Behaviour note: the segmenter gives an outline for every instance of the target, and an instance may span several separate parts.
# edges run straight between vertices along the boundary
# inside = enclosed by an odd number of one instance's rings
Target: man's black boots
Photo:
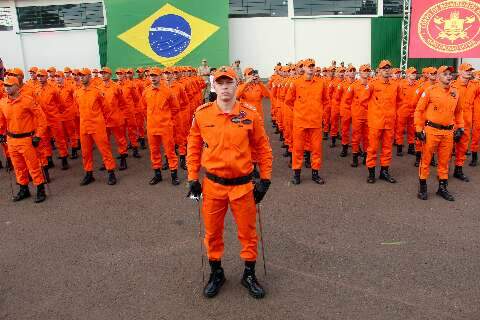
[[[421,152],[419,151],[417,151],[415,155],[416,155],[416,158],[414,166],[417,167],[419,167],[421,159]]]
[[[323,184],[325,183],[323,179],[319,176],[319,174],[318,170],[312,170],[312,179],[315,183],[320,184],[324,185]]]
[[[219,292],[226,280],[223,269],[221,266],[221,261],[215,261],[209,260],[210,268],[211,266],[211,271],[209,279],[207,283],[204,288],[204,296],[208,298],[212,298],[216,296]]]
[[[133,153],[132,151],[132,156],[135,158],[141,158],[141,155],[139,154],[138,147],[132,147]]]
[[[161,170],[159,169],[155,169],[154,172],[154,177],[150,180],[149,184],[151,185],[155,185],[162,181],[162,177]]]
[[[396,155],[399,156],[403,156],[403,145],[397,145],[397,151]]]
[[[184,155],[180,155],[179,158],[180,166],[183,170],[187,170],[186,160],[186,156]]]
[[[423,200],[427,200],[428,198],[427,187],[427,183],[425,179],[420,179],[419,182],[419,190],[417,196],[419,199]]]
[[[375,171],[375,167],[370,167],[372,168],[368,168],[369,174],[368,178],[367,179],[367,183],[371,183],[371,184],[376,182]]]
[[[47,157],[48,164],[47,165],[49,169],[54,168],[55,166],[54,162],[53,161],[52,157]]]
[[[36,203],[40,203],[46,200],[45,184],[41,184],[37,186],[37,190],[36,197],[34,202]]]
[[[323,140],[326,140],[324,141],[328,140],[329,136],[329,133],[328,132],[324,132],[323,135]]]
[[[49,173],[49,169],[48,166],[44,166],[42,169],[43,174],[45,181],[45,182],[50,183],[51,181]]]
[[[77,159],[78,157],[78,149],[76,148],[72,148],[71,150],[71,154],[70,159]]]
[[[107,184],[110,185],[115,185],[117,183],[116,174],[115,176],[114,170],[109,170],[108,173],[108,179]]]
[[[473,167],[477,166],[478,160],[478,153],[476,152],[472,152],[472,156],[471,161],[469,165],[469,166]]]
[[[454,195],[451,195],[447,189],[448,184],[448,180],[440,180],[439,183],[439,187],[437,193],[437,195],[441,196],[443,198],[448,201],[453,201],[455,200],[453,196]]]
[[[396,180],[390,175],[389,171],[389,167],[383,166],[382,165],[379,177],[379,179],[386,181],[390,183],[396,183]]]
[[[127,169],[128,168],[127,164],[127,160],[126,159],[128,155],[129,154],[124,154],[120,155],[120,161],[119,170],[122,171]]]
[[[177,170],[172,170],[171,173],[171,177],[172,185],[179,185],[180,183],[177,172]]]
[[[138,137],[138,141],[140,145],[141,149],[144,149],[142,150],[146,149],[146,142],[144,137],[140,137],[139,139]]]
[[[294,173],[292,181],[293,184],[296,185],[300,184],[301,182],[300,175],[301,177],[301,170],[299,169],[295,170],[294,169]]]
[[[245,268],[241,282],[241,283],[248,291],[251,296],[257,299],[262,299],[265,295],[265,291],[261,285],[258,282],[256,278],[255,271],[255,261],[246,261],[245,264]]]
[[[469,178],[463,173],[463,167],[461,166],[455,166],[454,173],[454,175],[453,176],[458,179],[465,182],[469,182]]]
[[[67,156],[61,158],[61,170],[68,170],[70,167],[68,163]]]
[[[342,145],[342,150],[340,154],[340,157],[346,157],[348,154],[348,144],[346,145]]]
[[[92,171],[88,171],[85,176],[80,185],[83,186],[87,185],[95,181],[95,178],[93,177],[93,173]]]
[[[415,146],[414,144],[410,144],[408,145],[408,149],[407,153],[410,155],[415,155]]]
[[[28,185],[20,185],[20,187],[19,191],[16,196],[13,197],[13,201],[16,202],[20,201],[27,198],[31,196]]]
[[[309,151],[305,151],[304,154],[304,162],[305,168],[311,168],[311,152]]]
[[[337,137],[331,137],[331,143],[330,148],[335,148],[336,146],[336,141]]]
[[[352,154],[353,158],[351,165],[351,167],[358,167],[358,159],[359,155],[358,153],[354,153]]]

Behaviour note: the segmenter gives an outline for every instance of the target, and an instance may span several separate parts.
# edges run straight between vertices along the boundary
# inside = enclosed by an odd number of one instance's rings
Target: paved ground
[[[0,319],[302,319],[413,319],[480,319],[479,194],[480,168],[464,170],[473,178],[471,183],[451,182],[450,187],[458,201],[449,203],[435,196],[436,182],[430,179],[430,201],[416,200],[417,179],[412,157],[394,158],[392,172],[399,181],[395,186],[378,181],[375,185],[366,185],[366,167],[350,168],[350,159],[338,158],[339,149],[325,148],[325,163],[322,173],[327,185],[319,186],[308,180],[309,172],[305,170],[301,186],[290,186],[290,173],[282,156],[278,139],[268,126],[275,155],[273,184],[262,206],[267,254],[268,279],[264,277],[260,261],[258,268],[259,278],[269,292],[263,302],[250,298],[239,282],[243,266],[238,257],[239,247],[232,218],[227,219],[225,269],[228,280],[220,295],[211,301],[201,297],[201,265],[197,213],[194,204],[185,199],[186,186],[173,187],[168,181],[152,187],[147,184],[151,174],[147,154],[140,160],[129,158],[129,170],[119,174],[119,185],[112,187],[106,186],[104,173],[96,172],[97,182],[87,187],[78,186],[82,176],[80,160],[72,162],[74,168],[68,172],[52,169],[51,197],[44,204],[35,205],[29,200],[16,204],[11,203],[8,176],[3,169],[0,173]]]

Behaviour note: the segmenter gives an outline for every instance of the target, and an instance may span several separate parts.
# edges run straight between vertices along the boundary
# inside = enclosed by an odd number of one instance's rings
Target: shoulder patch
[[[210,106],[213,105],[213,102],[209,102],[207,103],[202,105],[198,107],[197,108],[195,112],[197,112],[201,110],[205,109]]]

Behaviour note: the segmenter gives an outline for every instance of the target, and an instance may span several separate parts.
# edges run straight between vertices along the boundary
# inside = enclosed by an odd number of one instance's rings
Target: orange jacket
[[[422,95],[415,110],[414,117],[414,122],[417,133],[423,131],[427,120],[444,126],[453,125],[458,128],[463,128],[464,126],[463,112],[459,103],[459,99],[460,99],[458,90],[452,86],[446,89],[439,84],[435,84],[427,89]],[[446,131],[429,127],[429,130],[437,130],[441,133]]]
[[[51,84],[47,82],[45,85],[40,85],[36,87],[35,94],[35,99],[44,112],[47,120],[47,125],[54,125],[62,120],[60,108],[61,104],[60,93],[56,84]]]
[[[106,123],[106,127],[121,127],[125,122],[125,114],[123,110],[125,107],[125,103],[123,98],[122,91],[118,85],[109,79],[108,83],[103,82],[99,87],[105,98],[105,103],[103,111],[103,115]]]
[[[327,94],[324,81],[323,80],[314,78],[308,81],[304,75],[292,82],[288,90],[285,100],[286,104],[293,107],[293,112],[294,126],[304,128],[322,128],[323,111],[324,107],[328,100],[326,96]]]
[[[346,79],[345,81],[339,84],[340,85],[342,86],[341,92],[341,97],[339,107],[340,105],[340,116],[343,118],[350,118],[351,116],[351,101],[348,102],[346,101],[351,99],[348,97],[350,93],[348,90],[355,82],[355,79],[354,81],[350,81],[350,79]],[[337,85],[337,89],[336,92],[340,91]]]
[[[416,105],[418,101],[417,96],[418,85],[416,81],[414,81],[410,84],[406,79],[399,82],[400,92],[400,97],[399,104],[397,112],[397,116],[402,117],[406,117],[413,116],[414,110],[415,112]]]
[[[168,86],[162,84],[158,87],[151,86],[145,89],[141,102],[146,107],[147,121],[147,131],[152,135],[159,135],[164,134],[166,130],[170,130],[173,126],[174,121],[173,120],[177,115],[180,109],[177,99],[176,99]]]
[[[464,119],[464,128],[468,129],[472,128],[473,116],[474,100],[475,102],[476,97],[480,96],[480,88],[476,82],[469,81],[467,84],[463,83],[459,78],[452,83],[452,87],[456,88],[459,94],[459,104],[462,110]]]
[[[272,171],[272,151],[261,119],[253,107],[237,101],[231,113],[226,115],[218,106],[216,102],[208,103],[197,108],[190,132],[188,137],[187,152],[188,180],[198,180],[201,165],[208,172],[223,178],[236,178],[249,175],[253,170],[252,155],[254,151],[260,170],[261,179],[270,179]],[[247,183],[246,187],[251,187],[252,183]]]
[[[60,117],[61,121],[65,121],[74,120],[77,115],[78,115],[78,111],[73,101],[74,88],[72,86],[65,83],[63,86],[57,85],[59,91],[60,105]]]
[[[17,98],[13,99],[7,96],[0,101],[0,134],[6,134],[7,131],[11,133],[18,134],[26,133],[34,131],[36,136],[43,136],[46,130],[47,124],[46,118],[43,111],[35,102],[32,96],[20,93],[20,94]]]
[[[80,119],[80,134],[92,134],[104,131],[106,127],[103,115],[104,103],[104,97],[100,89],[90,84],[87,87],[83,86],[77,89],[74,94],[74,101],[78,107]]]
[[[348,86],[347,79],[340,80],[340,78],[338,82],[337,80],[337,85],[333,88],[332,99],[331,104],[332,108],[337,108],[340,112],[341,107],[342,97],[345,89],[349,87]]]
[[[180,82],[178,81],[174,81],[170,86],[174,95],[174,97],[177,101],[179,106],[179,111],[183,111],[188,110],[190,111],[189,102],[187,94],[185,90],[185,86]]]
[[[135,113],[137,112],[136,101],[138,101],[138,97],[136,87],[134,86],[132,81],[125,79],[117,83],[118,84],[122,91],[123,98],[125,103],[125,108],[123,108],[125,118],[130,119],[134,119],[135,117]]]
[[[360,80],[357,80],[350,84],[345,92],[343,104],[346,105],[347,111],[349,108],[352,119],[357,119],[366,120],[368,113],[368,104],[365,100],[361,100],[366,93],[367,95],[366,85],[362,84]]]
[[[97,87],[101,85],[103,81],[102,80],[100,77],[92,77],[91,81],[91,85],[96,86],[97,86]]]
[[[366,88],[366,93],[362,99],[361,103],[368,101],[368,124],[369,128],[378,129],[393,129],[395,125],[397,106],[399,99],[399,87],[397,82],[387,81],[380,77],[379,79],[371,81]]]
[[[263,113],[262,100],[265,97],[270,97],[270,93],[264,84],[260,82],[256,83],[244,83],[238,86],[236,96],[239,101],[247,103],[251,105],[256,108],[258,113],[263,117]]]

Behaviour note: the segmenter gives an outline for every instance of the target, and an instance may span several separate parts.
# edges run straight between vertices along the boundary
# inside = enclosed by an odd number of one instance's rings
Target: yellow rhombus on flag
[[[216,32],[219,30],[219,27],[189,14],[169,4],[165,5],[149,17],[130,29],[118,36],[118,38],[143,54],[167,67],[172,66],[187,56]],[[154,52],[150,45],[149,34],[153,23],[160,17],[165,16],[166,15],[176,15],[181,17],[187,21],[191,29],[190,41],[188,47],[176,56],[167,57],[163,57]],[[177,30],[169,30],[178,33],[188,37],[189,35]]]

